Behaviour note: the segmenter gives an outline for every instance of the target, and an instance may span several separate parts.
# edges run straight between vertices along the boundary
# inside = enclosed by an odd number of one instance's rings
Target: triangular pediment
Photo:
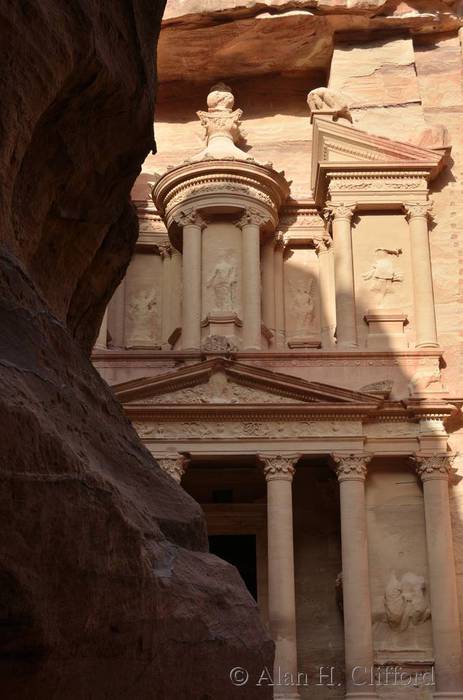
[[[340,167],[355,167],[361,165],[363,170],[387,166],[393,169],[398,169],[414,167],[428,171],[431,179],[438,173],[444,162],[443,154],[430,149],[421,148],[407,143],[384,137],[373,135],[345,124],[321,117],[315,117],[313,125],[312,161],[311,174],[312,186],[314,190],[318,187],[320,176],[320,169],[325,166],[335,164]]]
[[[292,376],[279,373],[224,358],[215,358],[184,367],[155,377],[138,379],[112,386],[113,390],[120,401],[127,406],[150,406],[174,405],[178,406],[211,405],[242,405],[246,406],[276,404],[369,406],[376,407],[380,402],[377,396],[349,390],[316,382],[309,382]]]

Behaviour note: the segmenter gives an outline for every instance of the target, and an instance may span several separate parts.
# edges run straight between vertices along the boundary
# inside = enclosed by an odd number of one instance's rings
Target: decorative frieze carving
[[[290,454],[292,455],[259,455],[259,458],[264,465],[263,469],[265,477],[267,481],[274,480],[283,480],[292,481],[295,471],[295,465],[300,457],[300,455]]]
[[[357,171],[349,172],[333,172],[326,173],[329,181],[328,189],[330,193],[339,192],[393,192],[401,191],[405,192],[427,192],[427,181],[423,173],[417,172],[391,172],[387,173],[383,172],[361,172]]]
[[[226,336],[213,334],[207,337],[202,344],[202,350],[205,352],[226,354],[236,352],[240,349],[238,345],[232,338]],[[190,391],[189,389],[184,391]]]
[[[448,480],[455,472],[453,465],[454,455],[450,454],[435,454],[431,455],[415,455],[414,459],[416,470],[422,481],[437,479],[443,479]]]
[[[426,583],[424,577],[408,572],[403,575],[399,579],[393,571],[386,587],[384,600],[387,622],[392,629],[402,632],[408,629],[410,625],[416,626],[423,623],[431,617],[431,611],[426,598]]]
[[[364,481],[366,477],[368,464],[371,459],[370,455],[345,454],[333,453],[332,458],[336,466],[336,471],[339,481],[351,480],[358,481]]]
[[[208,421],[165,421],[161,422],[157,420],[151,424],[147,422],[135,422],[134,425],[141,438],[147,439],[168,440],[215,439],[286,439],[308,439],[314,437],[327,437],[362,436],[362,427],[360,421],[345,422],[327,421],[292,421],[285,422],[273,420],[265,421],[252,420]]]

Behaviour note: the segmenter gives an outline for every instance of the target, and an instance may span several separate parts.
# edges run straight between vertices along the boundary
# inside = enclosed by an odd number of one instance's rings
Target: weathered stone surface
[[[236,77],[279,71],[303,72],[307,79],[314,70],[328,67],[336,38],[343,34],[350,39],[354,34],[364,39],[374,31],[409,32],[413,35],[430,34],[456,30],[463,24],[455,2],[446,3],[432,0],[422,0],[410,4],[398,1],[388,2],[381,0],[252,0],[211,0],[204,2],[197,0],[169,0],[164,17],[164,26],[159,45],[159,73],[161,81],[198,80],[214,80],[230,74]]]
[[[4,69],[0,80],[0,230],[3,238],[0,253],[0,351],[2,447],[0,458],[0,519],[2,531],[0,550],[0,692],[6,698],[188,698],[244,697],[242,689],[231,686],[227,673],[239,664],[255,672],[272,661],[272,647],[259,622],[256,608],[232,567],[206,553],[206,534],[199,507],[153,462],[107,387],[82,352],[92,344],[105,304],[125,270],[138,233],[129,199],[129,190],[149,149],[153,147],[154,51],[162,4],[143,0],[96,3],[85,0],[68,4],[52,0],[46,2],[8,3],[1,8],[0,55]],[[253,698],[258,690],[250,685],[245,697]],[[260,688],[258,698],[271,695]]]

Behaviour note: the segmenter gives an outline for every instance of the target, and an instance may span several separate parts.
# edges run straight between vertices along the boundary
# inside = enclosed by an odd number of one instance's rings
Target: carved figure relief
[[[312,279],[304,280],[290,281],[290,300],[294,310],[294,313],[298,320],[298,330],[305,331],[311,327],[315,319],[315,306],[313,288],[314,284]]]
[[[423,623],[430,618],[431,612],[426,599],[426,585],[424,577],[415,574],[411,572],[407,572],[399,579],[393,571],[387,584],[384,599],[387,621],[391,628],[402,632],[408,629],[409,625],[418,625]]]
[[[375,294],[377,301],[377,306],[381,308],[385,305],[387,296],[394,293],[393,282],[403,282],[403,273],[395,269],[395,262],[397,257],[403,253],[401,249],[395,249],[377,248],[375,251],[375,259],[369,270],[365,272],[362,276],[365,281],[370,281],[370,290]]]
[[[127,340],[130,344],[139,341],[154,341],[159,337],[160,313],[155,295],[151,290],[143,289],[137,292],[129,298],[127,305],[127,319],[128,323]]]
[[[207,288],[212,291],[213,297],[213,312],[231,311],[235,310],[236,302],[236,291],[238,280],[235,259],[233,251],[226,251],[225,257],[217,263],[206,284]]]

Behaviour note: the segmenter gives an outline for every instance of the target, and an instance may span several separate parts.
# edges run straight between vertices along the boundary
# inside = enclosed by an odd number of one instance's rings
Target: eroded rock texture
[[[84,353],[92,344],[104,306],[126,268],[138,231],[128,194],[145,154],[153,147],[152,122],[155,77],[154,50],[163,5],[152,0],[72,0],[31,1],[4,3],[0,9],[0,232],[0,360],[2,444],[0,454],[0,693],[3,698],[50,698],[197,699],[270,697],[269,691],[250,686],[245,690],[231,686],[227,672],[234,666],[247,666],[253,674],[272,660],[272,646],[259,623],[256,607],[232,567],[205,553],[207,536],[198,506],[156,466]]]

